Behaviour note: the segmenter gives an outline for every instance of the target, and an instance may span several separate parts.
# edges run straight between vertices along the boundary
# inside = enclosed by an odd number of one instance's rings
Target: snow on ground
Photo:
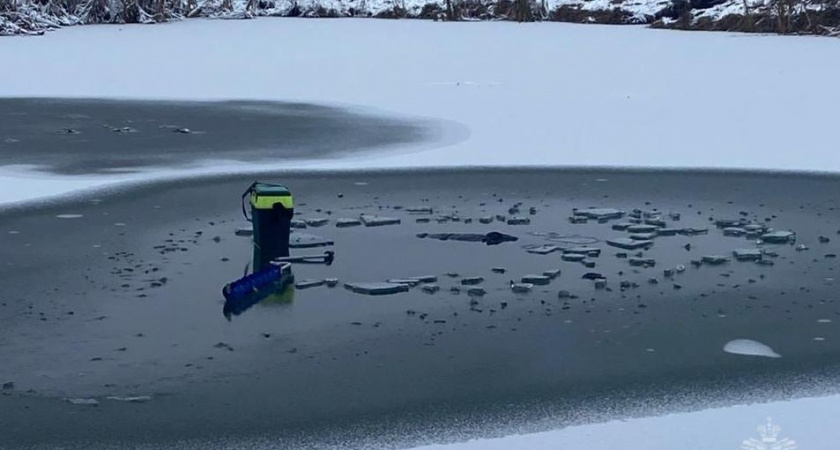
[[[833,88],[840,76],[839,40],[818,38],[675,32],[638,27],[592,26],[552,23],[519,24],[503,22],[457,23],[417,21],[285,19],[270,18],[247,21],[194,20],[164,25],[92,26],[63,29],[38,38],[16,37],[0,39],[0,59],[5,67],[0,96],[75,96],[188,99],[279,99],[353,106],[408,115],[434,117],[460,122],[470,129],[470,138],[458,143],[413,153],[404,152],[320,163],[320,167],[337,168],[462,165],[512,165],[698,167],[840,171],[840,154],[833,149],[834,111],[840,100],[840,89]]]
[[[835,450],[840,439],[840,430],[836,426],[836,417],[840,410],[840,395],[745,406],[738,406],[687,413],[578,426],[547,432],[508,436],[503,438],[475,440],[463,443],[417,447],[413,450],[609,450],[622,449],[667,450],[683,449],[700,450],[807,450]],[[764,432],[769,417],[772,426],[782,427],[773,441],[772,433],[767,433],[768,440],[763,441],[759,426]],[[789,439],[796,446],[783,446],[784,439]]]

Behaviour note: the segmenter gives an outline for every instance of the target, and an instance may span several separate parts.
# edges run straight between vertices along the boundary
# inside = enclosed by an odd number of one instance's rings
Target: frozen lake
[[[60,30],[38,38],[5,38],[0,41],[0,59],[4,68],[0,97],[97,97],[129,99],[290,101],[350,108],[358,112],[449,121],[464,126],[463,136],[420,147],[392,144],[381,152],[316,161],[304,154],[274,165],[260,164],[259,169],[343,169],[493,165],[681,167],[838,172],[840,156],[833,147],[839,90],[833,88],[840,76],[840,41],[831,39],[658,31],[637,27],[584,26],[549,23],[440,23],[415,21],[262,19],[253,21],[193,21],[157,26],[90,26]],[[838,408],[836,398],[719,410],[630,422],[639,449],[687,447],[735,448],[770,414],[805,448],[827,448],[838,438],[830,426]],[[139,173],[78,177],[36,174],[16,165],[0,168],[0,202],[30,199],[127,182],[214,172],[248,172],[258,168],[252,164],[213,160],[198,167],[147,170]],[[614,422],[601,426],[468,444],[476,448],[557,448],[578,445],[605,449],[627,444],[628,424]],[[12,143],[0,135],[0,149],[5,153]],[[646,438],[662,429],[656,440]]]

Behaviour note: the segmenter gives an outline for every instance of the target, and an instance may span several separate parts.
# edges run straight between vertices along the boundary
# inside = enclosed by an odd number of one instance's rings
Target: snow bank
[[[413,450],[548,450],[571,449],[602,450],[627,449],[662,450],[687,449],[697,450],[760,449],[833,449],[840,440],[840,429],[834,425],[840,402],[840,396],[823,397],[745,406],[739,406],[695,412],[572,427],[548,432],[509,436],[504,438],[475,440],[463,443],[417,447]],[[768,423],[768,417],[772,425],[781,427],[775,440],[761,441],[763,431]],[[783,438],[795,442],[796,447],[781,447]],[[743,446],[752,440],[764,446]]]

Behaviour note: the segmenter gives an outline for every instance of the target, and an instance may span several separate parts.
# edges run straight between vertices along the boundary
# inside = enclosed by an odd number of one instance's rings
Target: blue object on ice
[[[223,294],[226,300],[239,299],[253,294],[258,291],[271,287],[281,279],[283,275],[284,268],[290,265],[282,265],[269,264],[267,267],[252,274],[247,275],[240,279],[227,284],[223,289]]]
[[[271,264],[265,268],[226,285],[222,291],[226,301],[223,308],[223,314],[229,321],[232,316],[237,316],[264,300],[271,299],[272,303],[290,303],[293,298],[294,275],[291,271],[291,264],[287,263]]]

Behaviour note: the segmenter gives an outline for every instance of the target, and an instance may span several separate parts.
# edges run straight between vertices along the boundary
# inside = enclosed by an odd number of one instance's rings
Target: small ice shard
[[[310,227],[320,227],[325,225],[329,222],[329,218],[312,218],[308,219],[305,219],[306,224]]]
[[[543,245],[535,247],[527,248],[527,252],[529,253],[542,255],[546,255],[561,250],[557,245]]]
[[[302,280],[294,284],[295,288],[300,290],[324,285],[327,282],[324,280]]]
[[[575,216],[582,216],[596,220],[608,220],[622,218],[625,214],[625,212],[621,210],[613,208],[590,208],[573,211]]]
[[[582,246],[578,247],[574,247],[562,250],[567,254],[571,253],[572,254],[580,254],[585,255],[591,257],[599,257],[601,253],[601,249],[594,247],[589,247]]]
[[[724,219],[719,219],[715,221],[715,225],[719,228],[726,228],[739,227],[745,223],[740,219],[722,218]]]
[[[644,267],[655,267],[656,263],[655,259],[649,258],[630,258],[628,261],[631,266]]]
[[[782,356],[775,352],[774,352],[772,348],[764,344],[757,341],[746,339],[738,339],[727,342],[723,348],[725,352],[738,355],[757,356],[775,358],[779,358]]]
[[[658,237],[659,236],[667,236],[665,237],[676,236],[682,230],[678,228],[660,228],[657,232]]]
[[[117,133],[135,133],[139,131],[131,127],[126,126],[124,127],[120,127],[112,128],[111,131]]]
[[[767,243],[787,243],[794,240],[796,235],[790,231],[772,231],[774,232],[767,233],[761,236],[761,240]]]
[[[60,214],[56,215],[57,218],[62,219],[76,219],[81,218],[84,216],[81,214],[76,214],[69,213],[65,214]]]
[[[181,128],[176,128],[172,130],[174,133],[185,134],[190,134],[194,133],[188,128],[185,127]]]
[[[530,223],[530,218],[519,216],[513,216],[509,218],[508,218],[506,223],[509,225],[529,225]]]
[[[362,283],[349,283],[345,284],[345,288],[359,294],[372,295],[388,295],[409,291],[409,286],[404,284],[378,282]]]
[[[652,217],[654,218],[649,218],[644,220],[644,224],[654,226],[658,228],[663,228],[667,226],[667,224],[662,218],[658,217]]]
[[[629,222],[623,222],[621,223],[613,224],[611,228],[614,230],[619,231],[625,231],[631,226],[633,226],[633,223]]]
[[[511,290],[515,293],[526,293],[530,291],[534,286],[533,284],[527,283],[511,283]]]
[[[117,401],[133,403],[142,403],[150,401],[153,397],[146,395],[141,396],[110,396],[106,399]]]
[[[441,289],[439,285],[435,284],[426,284],[421,287],[422,291],[429,294],[433,294],[437,293]]]
[[[586,255],[580,254],[570,253],[568,254],[564,254],[560,257],[563,261],[572,262],[581,262],[586,259]]]
[[[235,235],[238,236],[252,236],[253,234],[253,228],[251,227],[240,227],[235,229]]]
[[[703,263],[711,265],[720,265],[729,262],[729,258],[719,255],[706,255],[701,258]]]
[[[341,218],[336,221],[336,227],[343,228],[356,226],[360,226],[362,224],[361,220],[355,219],[345,218]]]
[[[553,280],[554,279],[561,275],[561,269],[553,269],[551,270],[547,270],[543,272],[543,274]]]
[[[659,227],[652,225],[647,225],[640,224],[636,225],[632,225],[626,228],[626,231],[632,233],[639,233],[643,234],[654,233],[658,230]]]
[[[67,398],[66,401],[72,404],[76,405],[80,405],[95,406],[99,404],[99,401],[93,398]]]
[[[309,248],[326,246],[330,246],[334,245],[333,240],[310,234],[296,232],[291,234],[289,241],[289,248]]]
[[[406,208],[406,211],[411,214],[433,214],[433,208],[429,207],[408,207],[410,208]]]
[[[327,278],[323,280],[327,286],[331,288],[335,287],[338,283],[339,280],[336,278]]]
[[[411,287],[415,286],[420,283],[419,282],[418,280],[414,279],[403,278],[400,278],[396,279],[388,279],[387,281],[388,283],[403,284],[407,285]]]
[[[434,283],[438,281],[438,277],[434,275],[425,275],[423,276],[419,276],[409,277],[410,280],[414,280],[418,282],[419,283]]]
[[[549,276],[543,275],[528,274],[522,277],[521,283],[525,284],[540,285],[546,285],[550,284],[551,279]]]
[[[640,241],[650,241],[655,238],[657,237],[657,233],[635,233],[637,234],[632,234],[629,236],[631,240]]]
[[[305,221],[297,219],[293,219],[292,221],[291,219],[290,227],[293,229],[306,229],[307,225]]]
[[[467,294],[470,296],[476,296],[480,297],[486,295],[486,293],[485,289],[478,287],[474,288],[472,288],[468,289]]]
[[[370,227],[392,225],[400,224],[401,220],[397,218],[393,218],[373,215],[364,214],[360,216],[360,219],[366,227]]]
[[[618,238],[605,241],[607,244],[613,247],[620,248],[626,250],[633,250],[644,249],[653,246],[653,241],[645,240],[636,240],[628,238]]]
[[[484,216],[478,219],[481,224],[489,224],[493,222],[494,218],[491,216]]]
[[[686,236],[692,236],[703,235],[708,234],[708,228],[698,228],[691,227],[687,228],[682,228],[678,234]]]
[[[476,285],[481,283],[485,280],[484,279],[483,277],[466,277],[461,280],[461,284],[464,285]]]
[[[722,230],[724,236],[737,237],[743,236],[747,234],[747,230],[743,228],[737,227],[727,227]]]
[[[737,249],[733,251],[734,257],[739,261],[756,261],[762,259],[762,253],[760,249]]]

